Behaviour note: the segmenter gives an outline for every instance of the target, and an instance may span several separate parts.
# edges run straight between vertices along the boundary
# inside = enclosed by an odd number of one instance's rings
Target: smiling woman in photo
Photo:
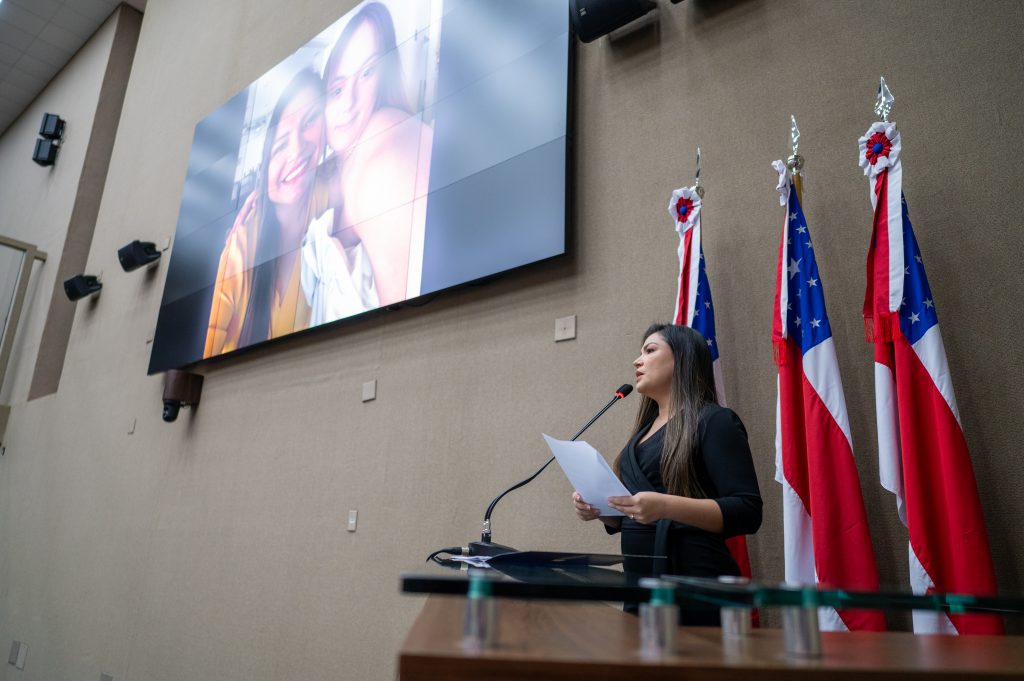
[[[327,58],[323,75],[326,141],[331,152],[321,169],[315,203],[318,220],[311,228],[303,259],[303,288],[314,309],[314,325],[406,299],[420,292],[409,290],[410,249],[414,230],[423,230],[426,210],[415,201],[426,193],[432,133],[408,102],[393,20],[388,9],[377,1],[365,4],[346,25]]]
[[[266,340],[309,327],[310,309],[300,289],[300,248],[310,221],[311,196],[318,164],[324,152],[324,126],[322,80],[311,70],[302,70],[294,77],[282,93],[268,123],[256,189],[244,203],[227,238],[219,263],[203,358],[214,356]]]

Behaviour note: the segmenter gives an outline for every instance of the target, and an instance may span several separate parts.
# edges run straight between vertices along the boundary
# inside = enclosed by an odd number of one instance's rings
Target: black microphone
[[[470,542],[468,549],[468,555],[494,556],[517,551],[516,549],[491,542],[490,518],[497,503],[507,494],[527,484],[533,480],[556,459],[553,455],[548,461],[529,477],[507,489],[497,496],[488,507],[483,520],[483,529],[480,542]],[[623,384],[615,392],[611,400],[571,437],[569,441],[574,441],[584,432],[614,404],[632,392],[634,386],[627,384]]]

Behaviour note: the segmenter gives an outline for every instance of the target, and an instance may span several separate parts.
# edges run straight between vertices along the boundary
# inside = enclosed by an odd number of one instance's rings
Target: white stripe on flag
[[[912,610],[913,626],[914,634],[949,634],[956,635],[958,632],[946,614],[938,611],[920,610]],[[910,583],[912,590],[915,594],[925,594],[929,588],[935,587],[932,580],[908,543]]]
[[[887,365],[875,362],[875,391],[878,440],[880,484],[897,497],[897,512],[902,523],[907,526],[901,452],[899,441],[899,432],[895,382],[892,372]]]
[[[814,559],[813,538],[811,520],[800,497],[784,477],[782,483],[783,496],[782,496],[784,531],[785,580],[789,584],[798,586],[803,585],[813,585],[817,583]]]
[[[949,406],[962,430],[962,425],[956,403],[951,376],[943,341],[939,329],[939,325],[935,323],[912,347],[931,377],[933,382]]]
[[[818,612],[819,626],[822,631],[839,631],[843,632],[850,631],[839,615],[836,609],[829,607],[818,607]]]
[[[889,312],[899,312],[903,301],[904,279],[904,258],[902,207],[902,162],[898,159],[895,164],[888,169],[887,210],[889,262]]]
[[[776,469],[775,480],[781,484],[785,484],[785,480],[783,468],[782,447],[781,405],[781,397],[780,382],[777,375],[777,391],[776,414],[776,435],[775,439],[776,457],[775,461]]]
[[[852,438],[843,388],[833,338],[830,337],[809,350],[803,357],[803,371],[806,378],[817,393],[835,421],[840,427],[852,449]]]
[[[700,267],[701,239],[701,216],[699,212],[695,218],[692,229],[693,234],[690,240],[688,294],[685,323],[688,326],[692,326],[698,288]]]
[[[789,257],[788,248],[789,200],[787,191],[785,202],[785,209],[783,217],[783,232],[777,276],[779,295],[779,308],[775,313],[779,315],[781,323],[781,337],[784,339],[788,337],[787,314],[789,306],[788,297],[788,284],[787,269]]]

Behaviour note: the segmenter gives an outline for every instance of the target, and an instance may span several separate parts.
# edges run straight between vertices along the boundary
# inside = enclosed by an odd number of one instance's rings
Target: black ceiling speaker
[[[653,0],[570,0],[570,16],[577,35],[584,42],[590,42],[611,32],[647,14],[657,6]]]
[[[53,166],[55,163],[58,149],[58,145],[57,141],[43,138],[38,138],[36,142],[32,158],[34,162],[43,167]]]
[[[73,302],[94,294],[101,290],[102,284],[95,275],[78,274],[64,281],[64,290],[69,300]]]
[[[47,139],[58,140],[62,138],[65,126],[65,121],[55,114],[45,113],[43,117],[39,133],[40,136]]]
[[[161,257],[161,253],[157,249],[154,243],[136,240],[118,250],[118,259],[124,271],[129,272],[156,261]]]

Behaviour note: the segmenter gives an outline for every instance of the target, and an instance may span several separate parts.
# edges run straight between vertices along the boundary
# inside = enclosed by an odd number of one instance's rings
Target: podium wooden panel
[[[811,661],[784,656],[782,630],[772,629],[754,630],[748,637],[724,641],[719,628],[680,627],[678,655],[664,662],[647,662],[639,657],[639,632],[637,619],[604,604],[503,599],[499,601],[500,641],[498,649],[477,654],[465,652],[460,645],[465,597],[430,596],[415,621],[400,651],[399,672],[401,681],[509,681],[525,679],[532,681],[622,681],[627,678],[648,681],[693,679],[779,681],[837,681],[863,678],[901,680],[912,678],[945,679],[980,677],[988,679],[1024,679],[1024,637],[1004,637],[917,635],[906,632],[872,633],[822,633],[823,657]]]

